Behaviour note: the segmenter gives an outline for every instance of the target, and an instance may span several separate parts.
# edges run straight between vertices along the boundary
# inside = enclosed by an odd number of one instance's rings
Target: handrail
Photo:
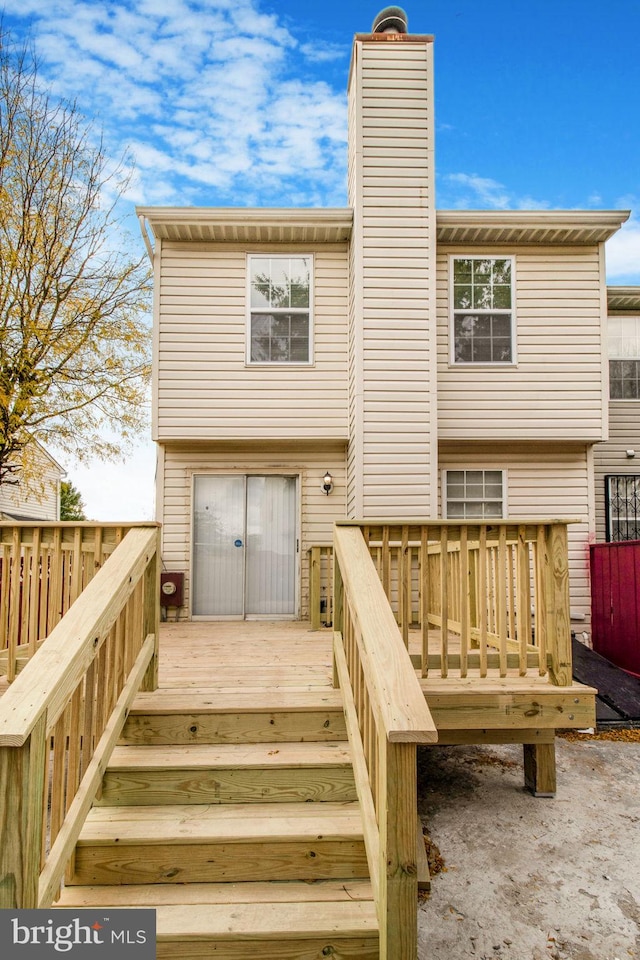
[[[0,907],[29,908],[48,906],[55,897],[65,868],[101,780],[101,774],[124,723],[128,708],[139,688],[151,690],[157,686],[159,595],[159,527],[155,524],[131,529],[0,700]]]
[[[352,748],[356,786],[363,816],[365,845],[378,916],[381,960],[415,960],[417,949],[417,809],[416,744],[437,742],[437,731],[360,528],[335,526],[334,531],[334,677],[343,692],[348,735]]]

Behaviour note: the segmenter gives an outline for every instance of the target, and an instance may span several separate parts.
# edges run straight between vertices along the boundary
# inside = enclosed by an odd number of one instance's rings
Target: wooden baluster
[[[423,525],[421,529],[420,558],[420,615],[422,650],[422,667],[421,672],[423,677],[428,677],[429,635],[429,621],[430,587],[428,545],[428,528]]]
[[[441,677],[445,679],[448,675],[448,618],[449,601],[448,586],[449,573],[448,564],[448,531],[446,526],[442,526],[440,534],[440,598],[441,620]]]
[[[505,677],[507,673],[507,601],[505,593],[508,588],[509,578],[507,568],[508,553],[507,548],[507,533],[505,525],[501,525],[499,529],[499,536],[497,556],[496,601],[497,628],[499,647],[499,662],[500,676]]]
[[[8,651],[10,630],[9,625],[9,605],[11,586],[11,546],[3,541],[0,548],[0,561],[1,565],[0,572],[0,650],[4,651]]]
[[[546,546],[545,526],[541,523],[537,529],[536,551],[535,558],[535,640],[538,651],[538,660],[539,674],[543,677],[547,672],[547,637],[548,623],[546,615],[546,593],[547,585],[546,570],[549,563]]]
[[[385,524],[382,531],[382,585],[389,602],[391,602],[391,555],[389,539],[389,527]]]
[[[470,629],[470,587],[469,582],[471,573],[469,563],[468,532],[466,524],[460,527],[459,576],[459,599],[461,631],[460,636],[460,674],[463,678],[467,676]]]
[[[525,676],[527,672],[527,665],[528,645],[530,641],[530,607],[531,603],[529,577],[529,552],[526,540],[526,528],[523,524],[518,526],[516,581],[517,589],[517,622],[519,662],[519,676]]]
[[[487,635],[488,631],[487,616],[487,566],[490,561],[487,552],[487,527],[483,524],[480,528],[478,563],[479,625],[480,671],[480,676],[484,678],[487,674]]]
[[[77,599],[82,590],[83,561],[82,548],[82,527],[76,526],[74,530],[72,554],[71,580],[70,605]]]
[[[10,576],[10,602],[8,648],[7,675],[8,682],[12,682],[16,675],[16,668],[17,647],[19,643],[20,633],[21,602],[22,550],[22,531],[21,527],[15,527],[13,531],[11,553]]]
[[[32,657],[37,650],[39,637],[39,619],[41,596],[41,585],[44,581],[42,575],[43,560],[41,548],[41,527],[34,527],[32,533],[30,585],[28,604],[28,656]]]
[[[403,640],[407,650],[409,643],[409,629],[411,617],[411,556],[409,544],[409,526],[402,526],[401,545],[399,553],[398,576],[398,598],[400,622]]]
[[[60,527],[56,527],[53,534],[53,540],[51,550],[50,573],[47,610],[47,636],[62,617],[63,606],[63,566],[62,543],[62,531]]]

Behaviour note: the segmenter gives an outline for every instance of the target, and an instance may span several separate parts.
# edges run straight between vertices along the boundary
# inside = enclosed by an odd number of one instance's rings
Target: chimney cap
[[[406,34],[408,27],[408,20],[406,12],[401,8],[397,6],[390,6],[385,8],[378,14],[373,23],[372,29],[372,33],[395,33]]]

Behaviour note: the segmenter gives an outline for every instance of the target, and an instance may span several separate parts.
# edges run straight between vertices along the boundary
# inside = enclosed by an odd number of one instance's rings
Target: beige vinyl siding
[[[569,525],[570,599],[571,613],[585,616],[585,621],[575,620],[572,625],[577,632],[590,631],[589,544],[593,538],[594,523],[590,485],[591,478],[589,449],[581,445],[529,444],[468,444],[463,448],[450,442],[440,445],[440,467],[442,471],[449,469],[482,469],[506,471],[505,511],[508,518],[576,519],[581,522]]]
[[[609,401],[609,438],[607,442],[595,445],[594,452],[595,497],[596,505],[596,540],[603,543],[606,539],[605,475],[640,475],[640,400],[630,400],[628,401]],[[635,450],[635,458],[627,458],[626,450]]]
[[[606,427],[603,385],[607,376],[605,367],[600,252],[598,246],[574,247],[483,247],[440,247],[438,253],[438,398],[439,432],[440,439],[485,439],[579,440],[590,443],[604,438]],[[450,328],[449,267],[451,255],[462,257],[473,254],[494,257],[515,256],[516,365],[450,365]]]
[[[333,521],[345,518],[346,486],[345,443],[290,445],[285,449],[267,449],[264,445],[243,443],[215,447],[205,444],[162,445],[159,456],[161,467],[158,472],[163,481],[157,497],[162,500],[162,556],[164,569],[186,572],[186,605],[181,611],[181,616],[186,619],[189,608],[189,575],[191,563],[192,479],[194,474],[269,474],[300,475],[300,485],[300,613],[303,619],[308,616],[308,548],[314,544],[332,544]],[[334,491],[327,497],[321,490],[322,478],[327,469],[333,475]]]
[[[32,454],[28,469],[29,477],[21,479],[16,485],[5,483],[0,486],[0,520],[3,514],[9,516],[26,517],[34,520],[55,521],[59,520],[60,510],[60,481],[64,471],[49,457],[42,448],[37,447]]]
[[[347,439],[347,244],[328,244],[320,247],[260,245],[162,242],[156,370],[157,416],[157,440],[308,437]],[[314,364],[280,364],[254,365],[246,364],[247,285],[247,253],[313,254],[314,261]]]
[[[435,477],[435,341],[431,319],[435,294],[435,215],[433,189],[432,45],[427,42],[377,42],[362,40],[355,43],[349,94],[353,120],[350,131],[349,200],[354,209],[352,298],[351,305],[352,368],[350,406],[350,488],[349,511],[351,516],[379,516],[430,515]]]

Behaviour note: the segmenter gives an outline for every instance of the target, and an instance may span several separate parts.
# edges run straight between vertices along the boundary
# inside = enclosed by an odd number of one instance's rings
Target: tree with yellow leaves
[[[115,209],[125,186],[118,169],[114,173],[102,143],[73,104],[57,102],[40,84],[36,61],[28,49],[16,50],[7,34],[0,37],[0,482],[16,482],[21,470],[28,470],[30,437],[86,460],[90,456],[113,456],[146,425],[149,334],[148,316],[150,277],[144,259],[127,252]]]

